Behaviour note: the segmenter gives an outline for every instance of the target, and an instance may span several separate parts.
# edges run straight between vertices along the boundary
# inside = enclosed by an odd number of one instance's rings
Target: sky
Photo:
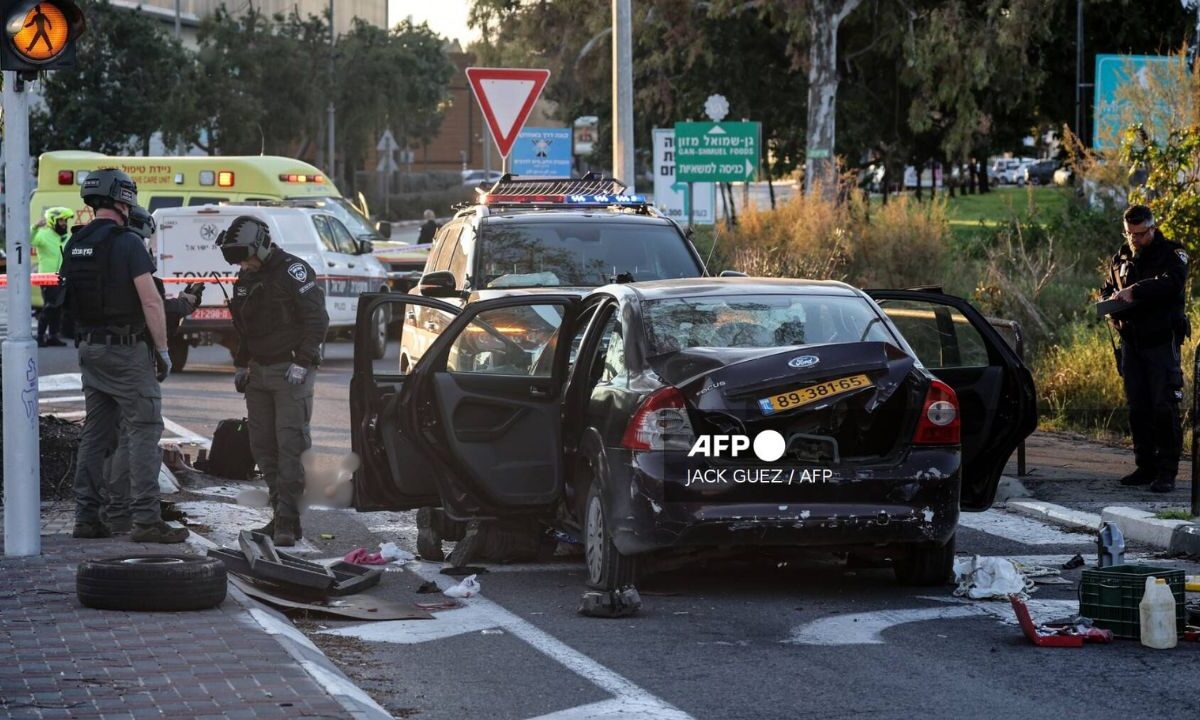
[[[388,0],[389,25],[393,25],[410,14],[416,22],[427,22],[434,31],[450,39],[458,39],[464,45],[476,38],[477,33],[467,27],[467,20],[470,0]]]

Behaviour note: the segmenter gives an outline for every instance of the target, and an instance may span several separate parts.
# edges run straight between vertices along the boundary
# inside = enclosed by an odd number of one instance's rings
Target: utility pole
[[[336,111],[333,99],[332,89],[335,85],[335,56],[334,58],[336,36],[334,0],[330,0],[330,33],[331,31],[329,69],[331,93],[327,111],[327,165],[326,174],[330,182],[334,182],[336,175],[336,157],[335,134]]]
[[[174,35],[177,40],[181,40],[181,4],[182,0],[175,0],[175,16]]]
[[[1084,140],[1084,0],[1075,0],[1075,135],[1080,141]]]
[[[636,177],[634,147],[633,120],[632,37],[631,0],[612,0],[613,48],[613,166],[614,176],[627,184],[627,192],[631,194],[635,192]]]
[[[7,201],[5,207],[7,270],[7,335],[0,348],[3,361],[3,395],[7,399],[3,422],[4,516],[5,555],[10,557],[40,555],[40,469],[39,446],[38,358],[31,328],[31,297],[29,243],[29,95],[17,72],[5,71],[3,75],[4,176]]]

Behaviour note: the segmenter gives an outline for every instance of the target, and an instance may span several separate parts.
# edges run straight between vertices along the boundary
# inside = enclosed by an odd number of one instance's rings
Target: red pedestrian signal
[[[0,44],[0,69],[27,72],[54,70],[75,66],[77,40],[85,28],[84,15],[73,0],[0,0],[3,7],[4,35]]]

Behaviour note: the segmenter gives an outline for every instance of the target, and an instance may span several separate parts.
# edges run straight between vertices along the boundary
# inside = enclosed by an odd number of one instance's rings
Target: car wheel
[[[593,481],[589,490],[585,513],[585,556],[588,574],[587,584],[594,589],[603,590],[615,590],[634,583],[636,578],[636,559],[620,553],[612,542],[610,526],[607,518],[598,483]]]
[[[893,569],[898,582],[904,585],[915,586],[941,586],[950,580],[955,548],[955,537],[953,536],[943,545],[930,544],[926,545],[915,545],[894,559]]]
[[[172,372],[181,372],[186,365],[190,347],[186,339],[180,337],[170,338],[168,345],[168,352],[172,366]]]
[[[381,359],[385,356],[387,348],[388,330],[389,323],[386,311],[382,307],[375,312],[374,327],[372,331],[372,341],[371,348],[372,358],[376,360]]]
[[[224,563],[215,558],[181,554],[169,555],[146,554],[84,561],[78,566],[76,584],[78,598],[83,605],[96,609],[134,611],[182,611],[207,609],[220,604],[226,598],[227,576]]]

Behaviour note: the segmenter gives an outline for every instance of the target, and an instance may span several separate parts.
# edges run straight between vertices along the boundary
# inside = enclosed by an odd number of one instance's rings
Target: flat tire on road
[[[78,565],[76,583],[78,598],[84,606],[97,609],[132,611],[186,611],[207,609],[220,604],[226,598],[227,578],[224,563],[214,558],[181,554],[143,554],[87,560]]]
[[[615,590],[635,583],[637,579],[637,558],[621,554],[612,541],[610,528],[598,482],[592,481],[585,507],[585,557],[588,573],[588,586],[600,590]]]
[[[916,545],[900,553],[893,561],[894,574],[899,583],[910,586],[936,586],[945,584],[950,580],[955,550],[955,536],[952,535],[945,545],[928,544]]]

